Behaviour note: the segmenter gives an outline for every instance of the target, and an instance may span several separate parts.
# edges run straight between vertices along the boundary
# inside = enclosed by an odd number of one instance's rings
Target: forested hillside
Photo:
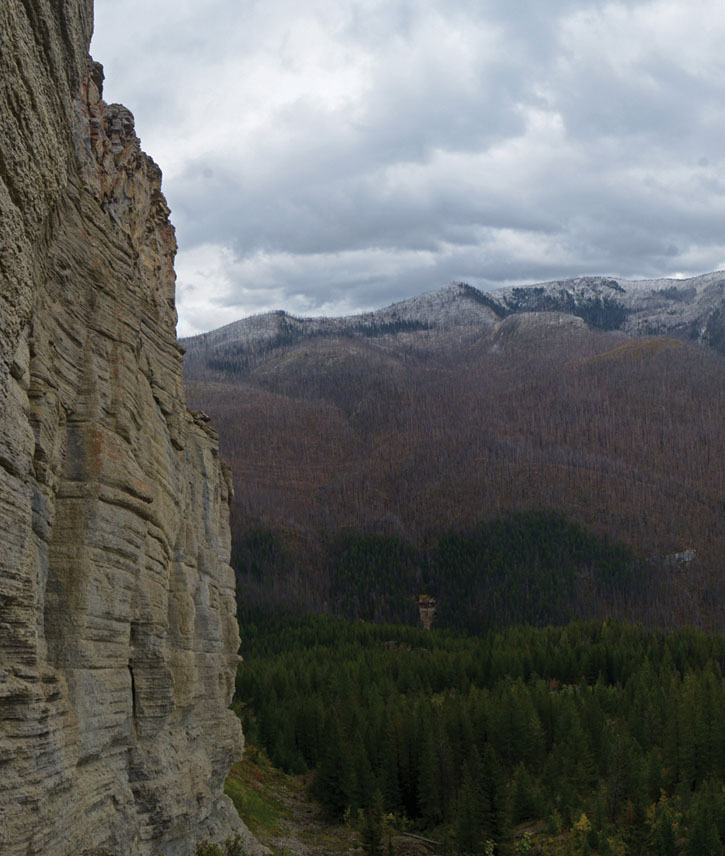
[[[674,338],[626,335],[614,330],[617,308],[605,301],[576,303],[573,314],[506,309],[464,289],[459,296],[475,308],[469,315],[447,304],[340,328],[324,319],[311,328],[283,314],[251,320],[243,343],[228,328],[214,357],[196,348],[186,370],[190,402],[213,419],[234,472],[233,563],[237,572],[245,664],[238,674],[236,704],[249,739],[289,774],[305,775],[329,817],[357,829],[366,853],[381,853],[383,827],[422,833],[446,854],[633,854],[721,856],[725,830],[724,638],[690,630],[665,632],[688,624],[715,631],[723,627],[725,531],[725,363],[718,353]]]
[[[475,586],[471,596],[484,619],[493,611],[499,619],[546,621],[611,614],[667,626],[691,623],[720,628],[723,612],[722,557],[725,553],[725,360],[713,351],[665,337],[636,338],[589,328],[581,319],[563,314],[515,314],[474,332],[462,322],[445,329],[402,329],[297,338],[256,353],[253,368],[242,360],[200,369],[198,352],[186,377],[191,406],[208,413],[221,435],[222,452],[232,465],[236,494],[233,515],[234,554],[243,596],[347,615],[393,620],[413,619],[418,594],[444,594],[441,571],[449,556],[450,590],[468,591],[473,580],[490,585],[503,612]],[[607,539],[621,558],[618,585],[604,585],[595,564],[580,556],[567,557],[555,589],[541,556],[529,567],[526,550],[549,552],[552,533],[540,524],[532,547],[527,512],[579,527],[584,539]],[[479,562],[482,533],[510,527],[520,521],[522,549],[513,562],[523,588],[503,579],[494,556]],[[339,587],[354,546],[361,553],[355,585]],[[385,593],[367,579],[387,574],[392,588]],[[509,531],[506,550],[514,550],[519,537]],[[439,601],[439,619],[451,602]]]
[[[325,571],[324,611],[349,619],[420,623],[420,599],[435,607],[435,626],[477,633],[520,621],[540,625],[605,614],[650,615],[659,604],[673,597],[671,577],[662,578],[656,564],[641,559],[624,546],[596,536],[554,512],[526,512],[487,522],[465,531],[447,530],[421,548],[394,535],[345,531],[323,540],[315,555]],[[256,530],[238,541],[233,559],[239,571],[239,595],[241,605],[256,604],[296,611],[306,604],[297,598],[302,584],[309,585],[298,553],[270,530]],[[315,598],[311,595],[306,608],[315,609]]]
[[[238,672],[237,695],[248,739],[266,748],[274,763],[294,772],[314,769],[313,790],[332,817],[355,817],[360,808],[367,823],[377,804],[400,827],[421,831],[441,842],[441,852],[466,854],[486,852],[486,842],[494,842],[496,854],[537,853],[721,856],[725,831],[725,688],[725,638],[691,631],[669,634],[604,622],[544,628],[515,627],[473,638],[403,627],[341,622],[323,618],[287,619],[248,614],[245,620],[245,664]]]

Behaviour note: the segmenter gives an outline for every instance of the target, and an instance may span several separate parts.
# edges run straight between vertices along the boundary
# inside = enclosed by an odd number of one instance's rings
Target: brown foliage
[[[699,621],[701,611],[722,609],[722,558],[725,554],[725,459],[724,453],[725,361],[715,353],[669,338],[629,338],[565,324],[535,322],[517,315],[472,343],[448,338],[416,350],[413,337],[387,336],[371,341],[325,338],[275,349],[255,369],[211,373],[198,353],[187,371],[188,401],[211,415],[234,473],[236,495],[235,526],[243,528],[252,521],[307,537],[319,532],[351,527],[391,532],[421,543],[434,534],[521,509],[554,508],[598,532],[622,540],[646,556],[657,556],[678,594],[678,621]],[[693,549],[698,557],[687,564],[663,557]]]

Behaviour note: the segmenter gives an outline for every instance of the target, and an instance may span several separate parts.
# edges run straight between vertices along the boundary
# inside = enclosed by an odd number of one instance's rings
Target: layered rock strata
[[[140,149],[129,111],[101,100],[102,69],[88,59],[93,0],[2,0],[0,17],[0,852],[5,856],[66,856],[95,848],[121,856],[186,856],[200,837],[219,839],[243,829],[221,789],[225,773],[243,745],[238,721],[227,708],[232,692],[238,645],[228,523],[229,475],[219,458],[216,434],[185,409],[174,302],[174,233],[160,187],[161,171]]]

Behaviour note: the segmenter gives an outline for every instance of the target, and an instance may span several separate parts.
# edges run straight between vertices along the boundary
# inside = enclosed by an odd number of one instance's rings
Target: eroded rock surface
[[[173,262],[176,246],[156,164],[141,151],[128,109],[101,101],[102,70],[87,57],[92,27],[92,0],[4,0],[0,6],[0,646],[0,852],[5,856],[60,856],[99,848],[121,856],[185,856],[200,837],[222,838],[241,828],[231,803],[220,793],[225,773],[243,745],[238,720],[226,709],[232,693],[238,644],[228,522],[229,474],[220,460],[214,430],[186,410],[175,327]]]

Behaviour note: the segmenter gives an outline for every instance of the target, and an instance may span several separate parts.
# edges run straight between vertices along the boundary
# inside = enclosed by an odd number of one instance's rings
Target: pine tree
[[[513,819],[516,824],[539,817],[541,813],[541,802],[536,784],[526,765],[522,761],[515,770],[515,779],[513,797]]]
[[[723,850],[716,824],[709,809],[705,798],[701,797],[694,811],[694,818],[690,828],[690,834],[688,843],[687,856],[722,856]]]
[[[443,819],[441,793],[441,785],[434,745],[433,735],[429,732],[424,742],[420,758],[418,784],[418,804],[420,816],[428,825],[435,825]]]
[[[397,737],[397,730],[392,716],[389,716],[387,721],[384,742],[384,748],[382,760],[382,790],[385,809],[389,811],[398,812],[403,809],[403,802],[400,784],[399,765],[399,747]]]
[[[631,819],[623,834],[627,856],[647,856],[649,849],[650,830],[647,821],[646,805],[643,796],[635,796],[632,806]]]
[[[464,767],[463,779],[459,793],[456,820],[456,836],[458,844],[459,854],[478,854],[482,843],[481,828],[481,796],[468,763]]]
[[[375,777],[360,732],[357,730],[351,744],[351,753],[353,768],[353,790],[351,796],[351,807],[355,810],[370,804],[376,789]]]
[[[353,766],[347,743],[343,741],[337,720],[332,718],[328,730],[328,742],[317,769],[312,791],[333,818],[341,818],[345,810],[352,804],[355,784]]]
[[[652,852],[653,856],[676,856],[678,851],[673,828],[670,810],[666,807],[658,812],[658,816],[654,826],[652,842]]]
[[[649,851],[649,842],[650,832],[647,817],[647,805],[644,787],[644,778],[643,763],[636,758],[632,765],[630,773],[631,813],[629,823],[624,832],[624,839],[628,856],[645,856]]]
[[[371,802],[364,810],[364,819],[361,834],[361,842],[366,856],[383,856],[383,799],[380,790],[376,790]]]

